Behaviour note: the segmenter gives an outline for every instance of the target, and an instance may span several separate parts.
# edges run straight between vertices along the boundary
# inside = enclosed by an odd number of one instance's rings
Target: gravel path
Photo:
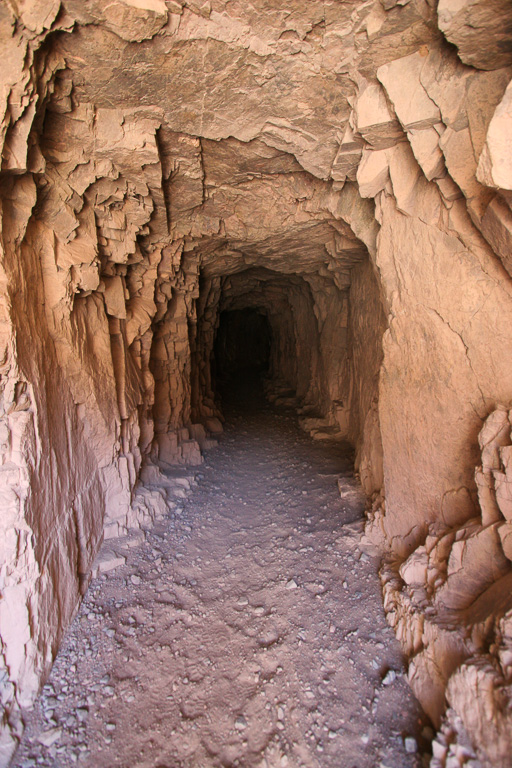
[[[34,711],[27,714],[27,729],[15,763],[17,768],[33,766],[112,768],[209,768],[214,766],[340,768],[412,768],[429,762],[413,749],[426,749],[426,721],[404,678],[400,649],[383,616],[376,558],[360,550],[361,501],[351,473],[350,455],[338,445],[314,442],[297,427],[295,415],[258,402],[250,415],[232,407],[220,446],[209,451],[192,493],[128,552],[126,564],[93,581],[55,663],[52,674]],[[336,481],[342,477],[345,494],[340,498]]]

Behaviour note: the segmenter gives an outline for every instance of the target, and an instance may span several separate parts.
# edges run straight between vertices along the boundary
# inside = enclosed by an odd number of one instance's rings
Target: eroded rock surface
[[[273,340],[269,361],[270,395],[299,407],[304,428],[318,438],[346,437],[356,446],[356,465],[369,500],[369,534],[387,556],[383,573],[386,610],[411,660],[409,676],[417,696],[438,725],[449,702],[451,723],[461,722],[484,765],[505,766],[510,753],[509,588],[511,560],[510,413],[512,402],[512,170],[510,164],[510,13],[507,1],[359,0],[277,4],[159,0],[62,0],[2,4],[1,143],[1,496],[3,500],[0,615],[2,700],[1,762],[7,765],[22,731],[21,708],[32,704],[87,584],[102,538],[114,539],[160,516],[179,487],[161,474],[177,466],[197,466],[222,426],[212,359],[221,313],[253,309],[267,317]]]

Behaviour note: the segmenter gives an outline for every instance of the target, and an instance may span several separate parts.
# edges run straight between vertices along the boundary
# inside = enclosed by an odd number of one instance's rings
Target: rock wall
[[[511,544],[512,269],[511,34],[509,0],[388,0],[234,4],[219,0],[115,0],[25,0],[0,7],[0,34],[3,46],[1,129],[1,437],[2,553],[0,562],[1,764],[8,763],[21,728],[20,708],[31,703],[85,588],[100,541],[149,522],[166,503],[160,470],[176,464],[199,464],[213,434],[221,429],[212,358],[221,311],[252,308],[267,315],[272,332],[269,397],[298,406],[304,428],[318,438],[343,437],[355,443],[357,468],[369,500],[367,534],[382,548],[385,608],[410,660],[411,685],[436,724],[462,722],[484,766],[506,766],[510,752]],[[447,754],[440,740],[432,765],[443,765]]]

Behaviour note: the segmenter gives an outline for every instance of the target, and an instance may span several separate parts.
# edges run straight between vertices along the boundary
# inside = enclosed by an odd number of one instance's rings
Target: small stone
[[[397,675],[395,671],[396,670],[389,670],[384,677],[382,681],[382,685],[387,686],[393,683],[396,679]]]
[[[448,750],[446,745],[442,744],[436,740],[432,740],[432,753],[434,758],[438,759],[442,761],[445,760]]]
[[[237,605],[242,606],[247,606],[249,601],[248,600],[246,597],[242,597],[238,599],[237,604]]]
[[[414,737],[409,736],[404,738],[404,743],[405,750],[408,754],[412,754],[416,753],[418,748],[416,740]]]
[[[235,728],[240,731],[245,730],[247,727],[247,722],[243,715],[240,715],[236,718],[235,723]]]
[[[49,747],[55,743],[60,737],[62,733],[62,728],[58,727],[54,727],[44,732],[38,736],[37,741],[44,746]]]
[[[138,576],[134,574],[130,576],[131,583],[137,586],[140,585],[141,581],[141,578]]]
[[[110,732],[114,731],[116,728],[116,724],[111,722],[110,722],[106,724],[106,730]]]
[[[293,590],[298,588],[298,585],[294,579],[291,579],[286,583],[285,588],[289,590]]]
[[[280,721],[284,720],[284,711],[283,707],[279,706],[277,712],[277,717]]]

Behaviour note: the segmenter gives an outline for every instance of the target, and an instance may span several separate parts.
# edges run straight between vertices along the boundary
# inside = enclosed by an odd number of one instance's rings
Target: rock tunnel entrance
[[[271,403],[292,406],[311,445],[350,442],[366,503],[366,535],[380,551],[384,608],[409,662],[408,679],[439,733],[433,768],[471,761],[468,743],[486,768],[509,768],[512,727],[512,458],[512,270],[510,133],[510,0],[365,0],[238,3],[221,0],[56,0],[1,3],[0,28],[4,66],[0,75],[0,502],[0,767],[9,763],[23,732],[23,713],[33,702],[91,579],[127,559],[127,541],[148,531],[181,505],[214,446],[223,456],[221,379],[252,357],[267,367],[265,393]],[[334,549],[337,533],[334,515],[329,529]]]

